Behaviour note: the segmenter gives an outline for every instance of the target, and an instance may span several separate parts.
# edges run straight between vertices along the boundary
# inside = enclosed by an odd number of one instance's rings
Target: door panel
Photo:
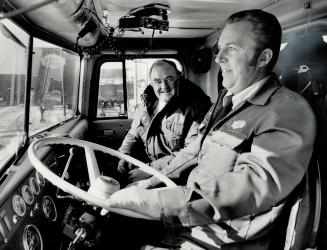
[[[129,130],[131,125],[132,120],[130,119],[109,119],[111,120],[105,119],[107,120],[99,120],[93,121],[90,125],[90,136],[89,140],[96,143],[115,149],[119,148],[125,136]]]

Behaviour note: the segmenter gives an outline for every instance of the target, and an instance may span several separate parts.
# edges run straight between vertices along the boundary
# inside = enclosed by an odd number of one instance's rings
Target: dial
[[[23,239],[24,250],[43,250],[43,243],[42,238],[40,232],[36,226],[32,225],[27,225],[24,230]]]
[[[29,184],[33,193],[37,195],[38,193],[39,195],[40,189],[39,183],[35,177],[31,177],[29,181]]]
[[[36,172],[36,178],[39,184],[39,185],[43,186],[45,184],[45,180],[43,176],[41,176],[43,175],[38,172]]]
[[[13,209],[17,215],[22,216],[25,214],[26,210],[26,205],[24,199],[19,195],[14,195],[14,197],[12,199],[12,203]]]
[[[53,200],[50,196],[44,196],[43,199],[42,204],[42,208],[44,213],[47,218],[53,221],[55,221],[57,218],[57,212],[55,204]]]
[[[31,190],[30,186],[24,185],[22,188],[22,196],[25,202],[30,205],[31,204],[33,203],[34,199],[34,195],[32,189]]]

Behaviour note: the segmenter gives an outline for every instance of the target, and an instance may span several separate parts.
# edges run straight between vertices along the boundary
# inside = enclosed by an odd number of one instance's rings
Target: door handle
[[[115,130],[111,129],[107,129],[109,130],[104,130],[103,133],[104,136],[108,136],[111,137],[115,136]]]

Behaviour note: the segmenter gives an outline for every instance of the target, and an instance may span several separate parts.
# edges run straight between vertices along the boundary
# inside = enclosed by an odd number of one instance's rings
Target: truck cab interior
[[[105,201],[97,196],[97,176],[106,176],[101,179],[119,186],[114,180],[106,177],[110,168],[116,168],[118,160],[125,157],[117,151],[130,128],[136,108],[140,105],[142,92],[149,83],[148,70],[156,59],[165,59],[174,61],[182,75],[196,84],[215,102],[222,87],[219,66],[214,62],[217,51],[217,39],[227,17],[233,13],[247,9],[261,9],[275,14],[281,24],[283,32],[279,58],[274,70],[281,82],[291,89],[304,96],[314,110],[318,124],[318,133],[314,152],[307,174],[292,194],[280,220],[274,225],[270,249],[327,249],[327,172],[326,168],[327,127],[327,0],[147,0],[0,0],[0,221],[0,249],[31,250],[94,249],[99,229],[95,221],[101,219]],[[128,158],[136,165],[156,175],[155,171],[148,170],[144,163]],[[167,186],[174,185],[169,179],[159,175]],[[108,249],[112,249],[108,238]]]

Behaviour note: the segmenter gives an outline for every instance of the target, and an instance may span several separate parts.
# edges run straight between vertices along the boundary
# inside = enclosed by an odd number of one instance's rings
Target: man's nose
[[[224,55],[224,51],[225,50],[221,49],[217,52],[219,53],[216,55],[215,62],[218,63],[224,62],[225,59],[226,61],[225,53]]]
[[[160,86],[163,88],[167,87],[168,85],[168,80],[164,79],[163,78],[160,82]]]

